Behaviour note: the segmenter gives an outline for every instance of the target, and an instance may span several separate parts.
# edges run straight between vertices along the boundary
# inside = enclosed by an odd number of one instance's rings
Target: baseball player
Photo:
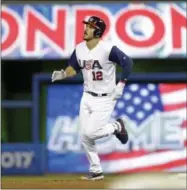
[[[95,140],[114,134],[122,144],[126,144],[128,140],[128,135],[123,118],[119,118],[114,122],[109,122],[110,118],[115,106],[117,99],[119,99],[123,93],[124,88],[128,77],[132,70],[133,62],[129,57],[116,46],[102,40],[101,39],[106,27],[104,20],[95,16],[91,16],[87,21],[82,21],[85,25],[84,37],[84,41],[77,45],[70,58],[68,67],[64,70],[54,71],[52,75],[52,82],[63,79],[67,77],[72,77],[81,71],[82,71],[84,82],[84,90],[80,105],[80,114],[79,112],[81,131],[80,129],[81,140],[90,164],[89,172],[88,176],[81,178],[87,180],[99,180],[104,178],[100,161],[96,149]],[[119,64],[123,69],[120,81],[116,84],[116,64]]]

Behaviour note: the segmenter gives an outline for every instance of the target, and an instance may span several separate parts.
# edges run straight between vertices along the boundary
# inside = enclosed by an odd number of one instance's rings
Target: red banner
[[[96,15],[104,19],[107,25],[107,29],[103,38],[105,40],[110,41],[119,47],[125,50],[126,53],[133,57],[159,57],[187,57],[186,37],[187,27],[186,8],[186,4],[181,2],[182,3],[160,3],[138,4],[117,3],[113,4],[75,5],[70,6],[66,5],[41,5],[37,4],[33,5],[14,5],[2,6],[2,26],[1,24],[2,36],[1,44],[2,50],[2,58],[6,59],[39,58],[46,59],[50,58],[55,59],[68,58],[72,52],[76,44],[82,41],[84,27],[81,21],[91,15]]]

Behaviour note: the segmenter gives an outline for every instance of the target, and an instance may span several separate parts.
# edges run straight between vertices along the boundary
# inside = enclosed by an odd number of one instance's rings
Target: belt
[[[93,93],[95,92],[85,91],[88,93],[92,95],[93,96],[98,97],[107,96],[108,94],[107,93],[101,94]]]

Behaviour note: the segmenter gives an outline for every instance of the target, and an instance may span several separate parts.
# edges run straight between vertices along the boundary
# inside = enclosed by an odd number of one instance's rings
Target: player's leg
[[[89,138],[94,140],[114,134],[115,134],[118,139],[124,144],[126,144],[128,137],[127,130],[126,132],[124,121],[120,118],[113,122],[109,122],[111,115],[115,106],[116,101],[111,100],[110,96],[105,98],[101,99],[95,99],[96,102],[95,103],[93,107],[93,111],[91,115],[89,128],[87,130],[87,135]]]
[[[87,117],[85,113],[85,109],[86,108],[82,107],[82,112],[83,121],[86,116],[88,124],[84,129],[83,136],[82,142],[83,140],[83,145],[87,154],[88,159],[90,163],[90,174],[94,175],[98,174],[102,174],[98,176],[103,178],[102,171],[102,170],[99,157],[97,152],[96,147],[94,140],[96,139],[96,137],[106,136],[106,134],[113,134],[115,130],[115,125],[114,127],[113,123],[101,128],[101,127],[98,126],[103,126],[107,124],[110,118],[110,117],[115,105],[115,102],[103,102],[104,98],[97,101],[97,99],[92,97],[90,95],[86,95],[89,100],[88,104],[91,108],[92,106],[91,115],[90,113]],[[92,105],[90,105],[90,102],[92,102]]]
[[[115,102],[107,99],[101,99],[97,101],[96,99],[93,99],[89,101],[92,102],[94,108],[95,109],[91,110],[91,113],[87,112],[83,105],[80,113],[82,120],[83,124],[81,125],[84,125],[85,118],[86,116],[86,122],[87,124],[82,132],[82,142],[88,158],[90,165],[90,170],[89,168],[90,173],[89,175],[83,178],[83,179],[92,180],[103,179],[104,177],[103,175],[99,157],[96,149],[95,140],[110,135],[115,134],[115,131],[120,131],[122,127],[119,121],[114,121],[116,122],[109,123],[110,118],[115,105]]]
[[[97,153],[96,148],[95,141],[92,139],[88,138],[87,134],[87,130],[90,123],[91,114],[89,109],[87,105],[88,97],[85,95],[84,95],[81,101],[80,110],[80,128],[81,126],[80,132],[82,144],[85,151],[90,164],[90,168],[89,171],[90,173],[88,177],[87,175],[85,179],[89,179],[93,180],[97,179],[101,179],[103,178],[101,164],[100,165],[100,160]]]

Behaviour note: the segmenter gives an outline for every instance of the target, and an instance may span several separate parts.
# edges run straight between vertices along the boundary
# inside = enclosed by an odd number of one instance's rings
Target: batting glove
[[[123,81],[119,81],[114,90],[113,95],[112,93],[112,98],[113,100],[117,100],[118,99],[122,96],[125,85],[125,82]]]
[[[66,72],[62,69],[61,71],[53,71],[52,76],[51,80],[52,78],[52,82],[59,80],[63,80],[62,79],[66,78],[67,74],[66,76]]]

